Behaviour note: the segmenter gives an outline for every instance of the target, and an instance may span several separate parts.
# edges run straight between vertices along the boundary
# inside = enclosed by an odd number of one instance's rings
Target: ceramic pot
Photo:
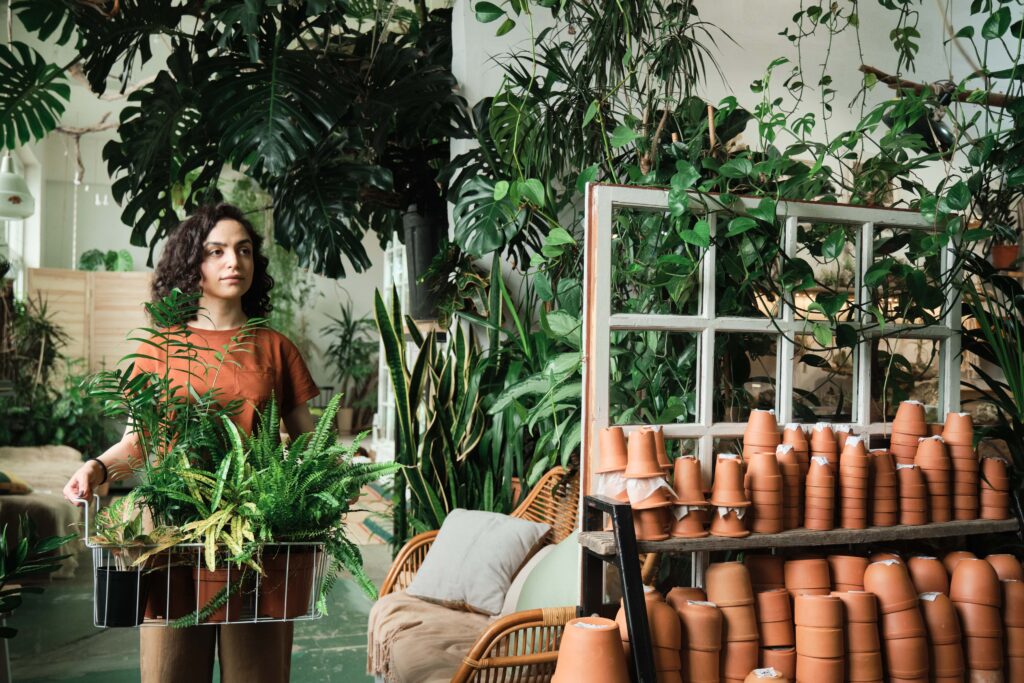
[[[885,659],[888,665],[889,680],[900,679],[923,679],[927,682],[929,659],[929,651],[927,640],[924,636],[898,639],[886,639],[884,643],[885,653]]]
[[[720,655],[718,651],[713,652],[693,650],[687,651],[681,651],[682,671],[689,683],[720,683]]]
[[[682,663],[679,649],[675,649],[653,646],[655,668],[659,675],[659,679],[662,679],[661,673],[681,672]]]
[[[655,440],[655,448],[658,464],[662,470],[666,472],[672,469],[672,465],[667,455],[667,448],[663,428],[659,426],[653,428]]]
[[[759,642],[762,647],[777,647],[794,646],[795,642],[794,627],[792,621],[777,621],[779,622],[760,623],[758,628]]]
[[[658,461],[655,432],[651,429],[643,428],[630,433],[628,440],[628,461],[624,476],[628,478],[650,478],[663,476],[664,472]]]
[[[762,666],[774,668],[784,675],[790,681],[796,681],[796,651],[795,646],[791,647],[766,647],[761,649],[760,654],[760,661]]]
[[[584,617],[570,620],[564,628],[559,646],[556,668],[552,678],[552,683],[573,683],[584,680],[590,682],[599,681],[603,683],[626,683],[630,681],[623,650],[619,638],[619,630],[614,621],[598,617]]]
[[[1001,580],[1003,592],[1003,611],[1005,624],[1009,627],[1019,627],[1024,628],[1024,581],[1016,580]],[[1020,656],[1024,656],[1023,652]]]
[[[864,586],[866,591],[873,593],[877,596],[881,613],[886,614],[906,609],[907,605],[916,606],[917,594],[905,565],[893,560],[883,560],[869,565],[865,571],[864,580]]]
[[[1006,462],[999,458],[983,458],[981,461],[981,476],[983,485],[994,490],[1003,492],[1009,490],[1009,479]]]
[[[204,567],[192,567],[192,579],[197,588],[199,609],[207,605],[222,591],[227,588],[229,583],[234,586],[242,585],[234,591],[226,604],[215,610],[203,623],[218,623],[237,620],[243,617],[243,599],[242,595],[247,589],[247,578],[243,572],[236,568],[228,568],[211,571]]]
[[[741,562],[721,562],[708,565],[705,575],[705,584],[708,600],[721,607],[725,606],[754,605],[754,594],[748,568]]]
[[[923,403],[912,400],[908,400],[900,403],[893,421],[893,425],[907,421],[924,423],[926,417]]]
[[[653,646],[679,650],[682,642],[680,617],[675,610],[665,602],[663,596],[651,587],[645,586],[645,602]],[[623,603],[620,599],[620,607],[615,620],[619,628],[619,634],[623,643],[629,643],[628,631]]]
[[[706,595],[702,589],[694,587],[674,587],[665,596],[666,602],[678,612],[687,601],[706,601]]]
[[[948,594],[949,590],[949,577],[943,564],[937,558],[928,556],[913,556],[906,562],[915,589],[919,594],[923,593],[936,592]]]
[[[845,646],[842,628],[820,628],[801,626],[797,625],[795,629],[796,637],[796,647],[798,655],[819,658],[842,658],[845,653]]]
[[[830,659],[822,659],[805,656],[798,652],[796,659],[796,682],[801,683],[805,682],[812,683],[842,683],[844,679],[845,663],[844,658]]]
[[[766,591],[785,587],[784,560],[781,556],[761,554],[746,554],[744,560],[744,564],[748,570],[751,583],[755,591]]]
[[[944,424],[944,430],[949,430],[953,432],[968,432],[973,433],[973,419],[970,413],[962,412],[949,412],[946,416]]]
[[[997,607],[1001,607],[1002,590],[999,578],[991,563],[978,559],[966,558],[957,563],[952,575],[950,586],[950,598],[955,602],[966,602]]]
[[[819,457],[814,457],[810,464],[805,483],[807,487],[835,488],[835,479],[833,470],[823,458]]]
[[[1007,626],[1005,632],[1005,639],[1006,653],[1007,657],[1017,658],[1024,657],[1024,627],[1014,626]]]
[[[842,601],[837,597],[829,595],[799,595],[794,598],[794,622],[796,626],[812,627],[828,629],[841,629],[844,619]],[[831,655],[813,655],[817,656],[833,656]]]
[[[706,504],[703,493],[703,483],[700,463],[696,458],[685,456],[676,459],[674,463],[673,482],[675,493],[681,504],[691,505]]]
[[[846,624],[855,623],[867,623],[876,624],[878,617],[878,606],[876,596],[872,593],[861,590],[857,591],[833,592],[830,595],[840,600],[844,607],[844,616]]]
[[[979,509],[978,519],[991,520],[1004,520],[1010,518],[1010,513],[1007,505],[999,506],[988,506],[984,504],[984,499],[982,499],[982,503]]]
[[[669,489],[662,487],[655,490],[651,495],[639,502],[632,505],[633,511],[648,510],[656,508],[668,507],[677,503]]]
[[[674,538],[702,538],[706,537],[710,534],[704,527],[704,521],[700,511],[691,508],[684,517],[678,519],[673,518],[672,525],[670,531],[670,536]]]
[[[726,643],[752,641],[758,641],[758,628],[756,616],[753,605],[738,605],[729,607],[725,606],[719,606],[723,616],[723,638]]]
[[[781,622],[790,622],[794,619],[789,594],[783,587],[775,589],[757,592],[755,597],[759,624]]]
[[[1020,561],[1016,556],[1008,554],[993,554],[986,556],[985,560],[990,563],[1001,581],[1009,580],[1024,581],[1024,570]]]
[[[785,425],[782,434],[782,443],[786,444],[790,444],[799,449],[807,450],[808,444],[807,436],[802,427],[796,423],[789,423]]]
[[[848,654],[881,651],[881,641],[879,636],[878,627],[875,622],[849,622],[844,629],[845,649]]]
[[[828,561],[822,558],[800,559],[787,561],[784,566],[785,586],[792,596],[810,591],[819,594],[823,591],[827,595],[831,585]]]
[[[1003,622],[999,609],[991,606],[972,603],[954,602],[963,635],[970,635],[980,637],[998,637],[1002,634]]]
[[[922,637],[926,635],[927,631],[922,617],[916,604],[908,604],[902,609],[883,614],[880,623],[882,636],[884,640],[902,639],[916,637]]]
[[[884,668],[881,652],[876,650],[868,652],[847,653],[846,664],[846,680],[852,682],[874,682],[881,683],[884,679]]]
[[[710,527],[710,535],[731,538],[742,538],[750,535],[751,531],[746,528],[745,521],[739,518],[738,513],[738,508],[732,507],[726,509],[727,511],[724,517],[720,512],[721,508],[711,510],[712,520]]]
[[[936,592],[921,593],[919,606],[929,637],[929,642],[933,644],[951,644],[960,642],[961,634],[960,624],[955,605],[945,594]]]
[[[152,570],[149,575],[149,589],[145,611],[145,619],[178,619],[196,610],[195,583],[192,579],[192,567],[179,563],[183,560],[179,557],[172,559],[169,567],[165,559],[160,567]]]
[[[633,510],[634,529],[637,541],[659,541],[669,538],[668,528],[669,520],[669,515],[665,506],[646,510]]]
[[[836,437],[831,425],[824,423],[818,423],[813,426],[810,436],[809,442],[811,450],[824,451],[830,450],[836,448]]]
[[[738,458],[724,458],[720,457],[717,461],[715,466],[714,479],[710,504],[721,507],[748,507],[750,503],[746,497],[743,481],[742,464]]]
[[[299,546],[288,546],[294,548],[289,552],[279,552],[273,555],[265,555],[263,565],[266,575],[260,586],[259,615],[277,619],[292,619],[312,612],[311,598],[313,594],[314,568],[318,559],[317,553]]]
[[[928,513],[924,511],[915,511],[905,510],[900,512],[899,520],[899,524],[905,526],[910,526],[925,525],[929,523]]]
[[[723,617],[719,608],[712,603],[701,600],[688,600],[675,606],[680,619],[685,641],[684,650],[711,652],[715,654],[716,670],[718,660],[717,653],[721,650],[723,622]]]
[[[600,467],[594,471],[599,474],[621,471],[626,470],[628,459],[628,454],[625,435],[621,427],[611,427],[603,429],[599,432]]]
[[[1003,665],[1003,643],[1001,637],[978,637],[969,635],[964,638],[964,645],[967,668],[971,670],[979,670],[994,671],[1001,670]]]
[[[744,680],[744,683],[759,683],[763,681],[775,681],[779,683],[785,681],[788,683],[788,680],[779,670],[769,667],[752,670]]]
[[[742,681],[752,669],[757,668],[758,654],[758,644],[756,640],[725,643],[720,654],[720,669],[723,679],[730,680]]]
[[[745,433],[757,431],[761,432],[770,431],[778,434],[778,426],[774,410],[767,410],[755,409],[750,412],[748,418]]]
[[[956,642],[941,644],[931,643],[930,648],[931,654],[930,658],[932,675],[937,678],[960,677],[960,681],[965,670],[964,653],[963,648],[958,638]]]
[[[952,443],[947,443],[952,463],[955,468],[958,464],[963,468],[970,468],[975,469],[980,468],[980,462],[977,457],[977,453],[972,445],[963,445]],[[973,467],[977,464],[977,468]]]

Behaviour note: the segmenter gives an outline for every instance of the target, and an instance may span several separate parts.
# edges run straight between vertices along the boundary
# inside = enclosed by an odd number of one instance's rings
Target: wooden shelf
[[[701,539],[671,539],[663,541],[638,541],[638,552],[682,553],[687,552],[839,545],[949,537],[1017,531],[1018,525],[1017,520],[1012,518],[1005,520],[984,520],[956,521],[915,526],[872,527],[867,529],[837,529],[829,531],[819,531],[804,529],[795,529],[776,534],[752,534],[745,538],[729,538],[709,536]],[[581,532],[579,539],[580,545],[601,556],[610,557],[616,554],[616,543],[612,532]]]

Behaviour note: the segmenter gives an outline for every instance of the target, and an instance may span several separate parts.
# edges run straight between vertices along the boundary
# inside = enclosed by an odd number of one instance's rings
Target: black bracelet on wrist
[[[103,473],[103,478],[99,485],[106,483],[108,479],[108,470],[106,465],[97,457],[93,457],[88,460],[94,461],[99,464],[102,469]]]

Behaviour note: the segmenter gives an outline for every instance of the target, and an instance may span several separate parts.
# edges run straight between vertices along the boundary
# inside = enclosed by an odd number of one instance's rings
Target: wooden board
[[[35,302],[41,300],[45,305],[48,318],[64,330],[70,338],[67,344],[59,351],[70,358],[89,358],[89,352],[89,290],[86,272],[61,269],[29,269],[27,281],[29,299]]]
[[[682,553],[686,552],[840,545],[961,536],[1016,531],[1019,527],[1016,519],[994,521],[986,520],[956,521],[915,526],[872,527],[867,529],[837,529],[830,531],[819,531],[804,529],[795,529],[776,534],[752,534],[745,538],[735,539],[709,536],[701,539],[671,539],[663,541],[638,541],[639,552]],[[580,544],[598,555],[615,556],[616,548],[613,532],[582,532],[579,537]]]

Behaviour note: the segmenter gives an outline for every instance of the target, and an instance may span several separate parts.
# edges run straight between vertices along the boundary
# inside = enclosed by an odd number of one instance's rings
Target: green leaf
[[[678,160],[676,163],[676,172],[671,179],[671,185],[674,190],[681,191],[687,190],[693,186],[700,177],[700,174],[692,164],[685,160]]]
[[[526,198],[531,203],[539,207],[544,205],[545,201],[545,192],[544,187],[540,180],[533,178],[522,181],[518,181],[519,189],[520,194]]]
[[[693,229],[682,231],[679,236],[682,240],[686,242],[702,248],[707,248],[710,244],[710,225],[706,219],[701,219],[696,222]]]
[[[545,319],[547,328],[555,338],[569,337],[580,334],[581,326],[579,319],[562,310],[556,310],[546,314]]]
[[[515,21],[510,18],[506,18],[502,24],[499,27],[495,34],[495,35],[499,37],[504,35],[511,31],[516,25]]]
[[[490,23],[504,16],[505,12],[500,8],[491,2],[483,1],[476,4],[474,8],[477,20],[483,23]]]
[[[520,230],[517,208],[507,198],[495,200],[495,189],[493,181],[481,176],[476,176],[463,184],[456,199],[453,211],[455,241],[463,251],[472,256],[479,257],[501,248]]]
[[[732,237],[746,232],[758,226],[757,222],[753,219],[745,216],[741,216],[732,219],[729,224],[729,228],[726,234],[726,237]]]
[[[1024,166],[1019,166],[1011,170],[1006,177],[1006,181],[1007,187],[1015,187],[1024,184]]]
[[[589,105],[584,115],[582,123],[582,127],[586,127],[595,117],[599,110],[599,103],[597,99],[593,99]]]
[[[839,258],[843,253],[846,242],[846,237],[845,232],[841,229],[834,229],[828,236],[824,242],[822,248],[822,256],[827,260],[834,260]]]
[[[750,160],[743,158],[732,158],[720,166],[719,171],[725,177],[738,179],[747,177],[753,172],[753,166]]]
[[[493,197],[495,201],[500,201],[508,195],[510,186],[509,182],[505,180],[497,181],[494,186]]]
[[[592,182],[596,179],[599,168],[599,164],[594,164],[587,167],[578,175],[576,186],[577,191],[581,194],[585,192],[586,184]]]
[[[770,224],[774,224],[776,219],[776,204],[774,200],[766,197],[762,199],[757,207],[748,210],[748,214],[762,221]]]
[[[610,137],[610,145],[614,148],[621,147],[635,140],[638,136],[634,130],[624,125],[618,125],[613,131]]]
[[[548,234],[545,239],[545,242],[553,246],[560,245],[575,245],[576,241],[568,231],[560,227],[554,227]]]
[[[864,283],[868,286],[874,286],[884,281],[889,275],[896,262],[890,258],[885,258],[869,267],[864,276]]]
[[[541,301],[548,302],[553,301],[555,297],[550,282],[550,278],[546,272],[542,271],[535,274],[533,278],[534,287],[538,297]]]
[[[981,30],[981,36],[987,40],[994,40],[1000,38],[1008,30],[1011,20],[1010,8],[1004,6],[988,17]]]
[[[63,72],[58,66],[49,63],[38,53],[23,43],[16,41],[8,45],[0,45],[0,109],[0,149],[11,149],[42,138],[57,127],[70,97],[70,90]]]
[[[815,340],[821,347],[832,347],[833,335],[832,329],[827,325],[823,323],[814,323],[812,334]]]
[[[970,192],[966,184],[962,181],[959,181],[950,188],[946,195],[945,202],[950,211],[963,211],[969,206],[971,196]]]

